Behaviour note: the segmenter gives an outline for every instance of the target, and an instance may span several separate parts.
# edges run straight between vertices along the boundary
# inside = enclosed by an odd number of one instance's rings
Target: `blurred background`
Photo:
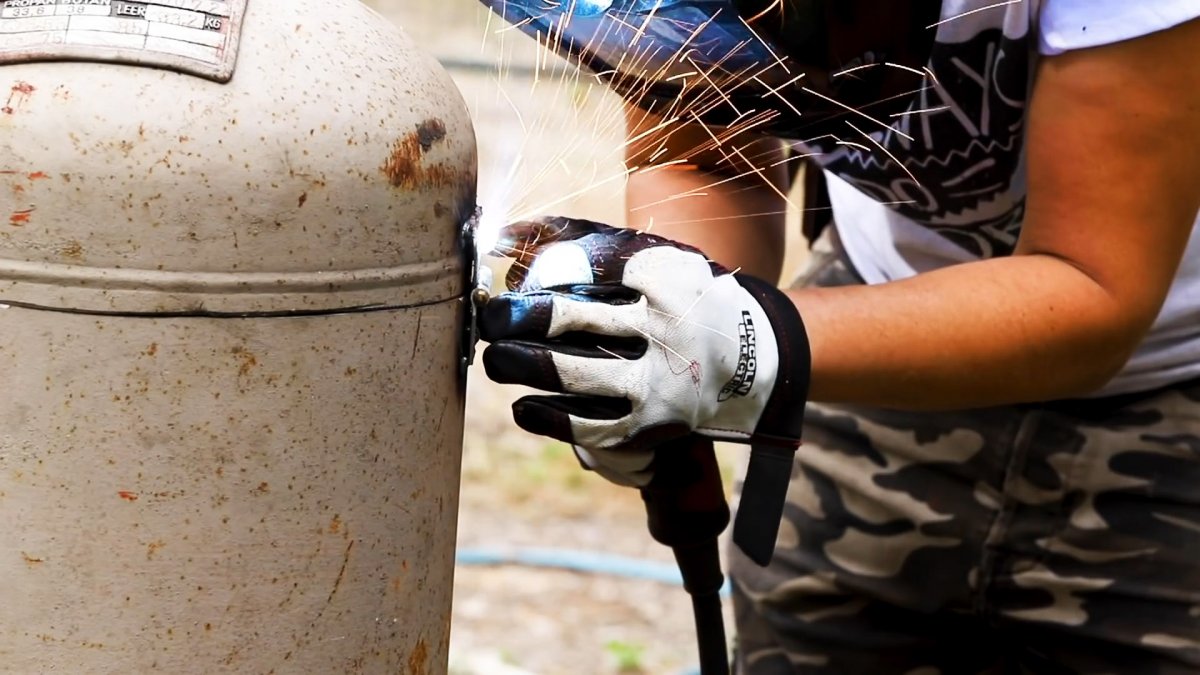
[[[458,675],[595,675],[616,673],[679,674],[691,672],[696,662],[690,603],[683,589],[664,582],[618,575],[613,561],[594,557],[606,554],[634,561],[633,572],[649,574],[674,567],[670,551],[651,540],[638,493],[616,488],[581,470],[569,447],[520,432],[511,422],[509,407],[522,390],[491,384],[477,367],[470,377],[459,532],[460,565],[456,571],[450,671]],[[533,41],[492,21],[477,0],[364,0],[409,33],[422,48],[439,59],[457,83],[475,121],[480,157],[480,202],[489,213],[574,215],[617,225],[624,224],[620,145],[625,137],[617,99],[539,49]],[[746,455],[737,447],[721,449],[727,486]],[[533,563],[548,562],[597,568],[593,571],[573,571],[534,564],[503,564],[516,556]],[[797,264],[799,247],[793,245],[792,268]]]

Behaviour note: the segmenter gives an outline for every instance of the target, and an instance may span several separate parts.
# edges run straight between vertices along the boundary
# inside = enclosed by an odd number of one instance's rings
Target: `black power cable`
[[[661,445],[656,452],[653,481],[641,492],[646,507],[650,532],[657,541],[672,548],[684,582],[684,586],[692,598],[700,661],[701,675],[728,675],[730,671],[720,594],[725,579],[720,566],[718,538],[731,520],[711,440],[693,435]]]

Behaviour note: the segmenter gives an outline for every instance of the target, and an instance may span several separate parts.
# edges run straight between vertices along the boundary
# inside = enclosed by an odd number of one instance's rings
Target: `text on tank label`
[[[231,78],[235,64],[241,23],[248,0],[151,0],[143,3],[123,0],[0,0],[0,65],[32,61],[59,60],[79,60],[102,61],[167,68],[223,82]]]

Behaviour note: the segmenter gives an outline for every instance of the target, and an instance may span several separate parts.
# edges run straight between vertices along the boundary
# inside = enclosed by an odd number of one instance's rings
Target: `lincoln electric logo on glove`
[[[750,312],[742,311],[742,321],[739,325],[740,352],[738,365],[732,378],[722,389],[719,395],[718,401],[723,402],[735,397],[744,397],[748,395],[753,385],[757,370],[756,351],[756,334]]]

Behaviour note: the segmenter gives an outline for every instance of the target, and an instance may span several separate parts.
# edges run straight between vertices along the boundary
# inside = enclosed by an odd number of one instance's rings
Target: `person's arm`
[[[523,265],[511,293],[492,299],[483,315],[484,365],[491,378],[567,396],[530,395],[514,403],[514,417],[524,429],[596,450],[644,453],[662,441],[691,431],[712,438],[787,447],[801,436],[799,410],[805,400],[848,402],[904,409],[953,409],[1074,397],[1094,392],[1119,371],[1149,331],[1173,280],[1200,205],[1200,74],[1189,55],[1200,34],[1200,21],[1133,41],[1050,58],[1042,64],[1029,115],[1028,160],[1031,187],[1021,241],[1014,256],[963,264],[889,284],[795,290],[789,295],[748,274],[732,275],[700,252],[667,239],[566,217],[512,224],[502,234],[502,245]],[[581,334],[596,335],[595,342],[561,339]]]
[[[627,183],[626,202],[630,226],[697,247],[723,265],[772,282],[780,278],[785,242],[785,197],[788,187],[788,167],[781,163],[785,157],[783,144],[775,139],[744,133],[727,139],[721,129],[706,130],[698,124],[672,124],[666,130],[654,131],[663,120],[630,105],[626,110],[627,138],[638,139],[626,147],[627,166],[663,166],[631,175]],[[716,151],[712,134],[719,134],[723,151]]]
[[[960,265],[881,286],[798,290],[791,294],[807,325],[813,353],[811,400],[849,402],[909,409],[959,408],[1080,396],[1098,389],[1119,371],[1150,328],[1170,286],[1200,206],[1200,69],[1194,57],[1200,34],[1200,20],[1128,42],[1047,58],[1041,66],[1029,113],[1028,156],[1030,190],[1027,215],[1016,256]]]

